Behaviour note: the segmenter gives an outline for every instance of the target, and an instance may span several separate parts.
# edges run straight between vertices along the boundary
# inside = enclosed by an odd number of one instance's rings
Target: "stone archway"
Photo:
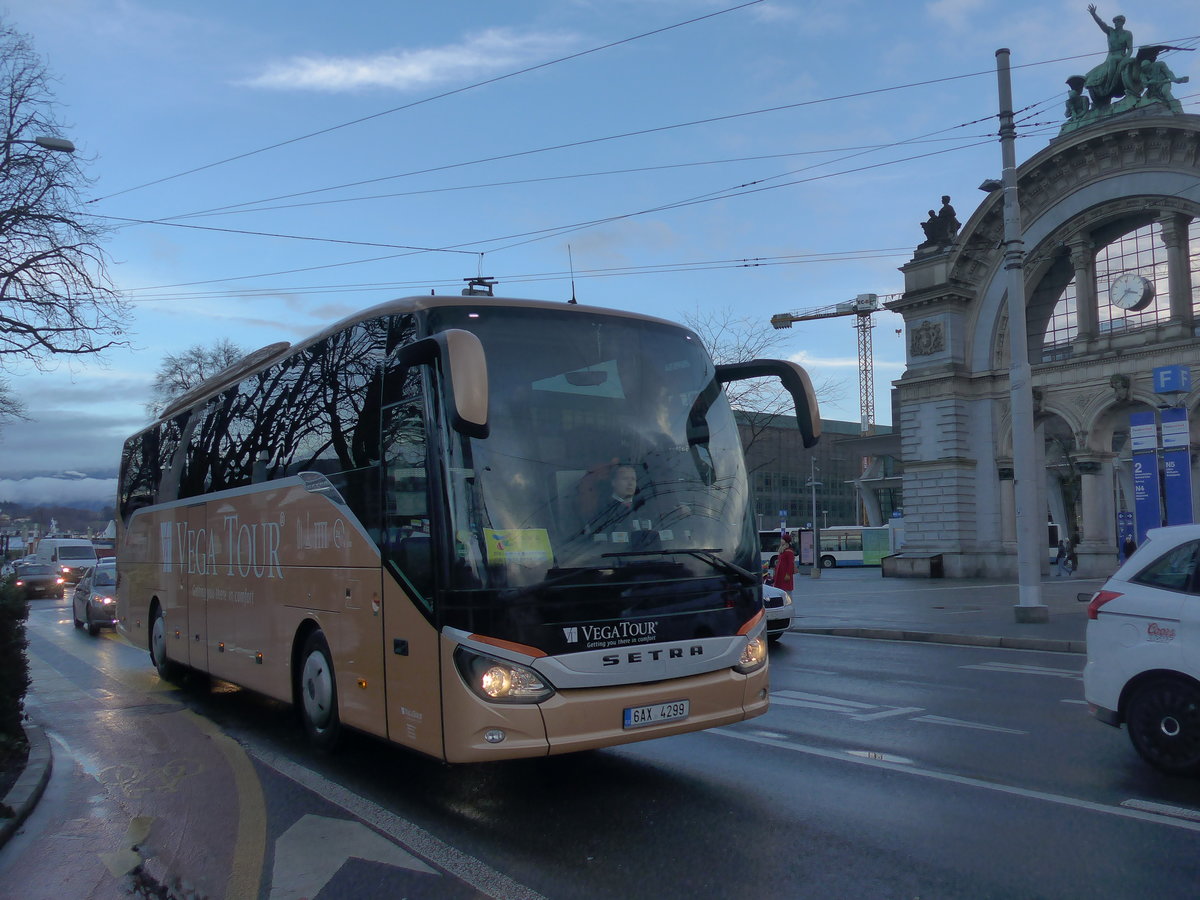
[[[1020,167],[1018,177],[1026,255],[1027,330],[1039,435],[1019,437],[1034,440],[1047,476],[1040,505],[1052,514],[1072,503],[1080,537],[1080,569],[1086,574],[1107,574],[1115,560],[1115,514],[1123,500],[1119,451],[1113,447],[1131,410],[1156,408],[1151,371],[1163,365],[1185,365],[1200,374],[1200,343],[1195,338],[1199,253],[1189,259],[1189,243],[1200,241],[1200,116],[1130,114],[1060,137]],[[907,546],[943,553],[948,575],[1014,574],[1016,567],[1012,523],[1006,278],[1002,269],[1003,206],[1001,192],[994,190],[972,215],[952,245],[922,246],[905,267],[906,293],[887,306],[903,315],[910,338],[906,371],[896,384],[903,459]],[[1121,271],[1135,271],[1137,256],[1112,250],[1129,235],[1152,243],[1158,258],[1146,277],[1159,285],[1150,319],[1112,306],[1109,285]]]

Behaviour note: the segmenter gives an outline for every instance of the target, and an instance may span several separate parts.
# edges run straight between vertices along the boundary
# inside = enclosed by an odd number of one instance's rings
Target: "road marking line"
[[[1200,822],[1200,811],[1153,802],[1135,799],[1122,801],[1121,806],[1145,811],[1196,822]]]
[[[481,861],[442,841],[420,827],[388,811],[371,801],[287,758],[266,749],[247,744],[246,751],[259,762],[367,823],[413,853],[433,862],[440,868],[489,897],[507,900],[547,900],[544,896],[491,868]]]
[[[1200,833],[1200,823],[1131,808],[1118,807],[1041,791],[1000,784],[960,775],[901,764],[868,756],[858,756],[842,751],[831,750],[789,741],[780,741],[719,726],[700,734],[713,734],[793,752],[929,779],[1068,807],[1196,832]]]
[[[992,732],[1025,735],[1030,732],[957,719],[932,715],[914,717],[913,721],[967,728]]]
[[[977,670],[1006,672],[1020,674],[1043,675],[1073,679],[1082,679],[1082,674],[1077,670],[1071,670],[1030,665],[1023,665],[998,662],[988,662],[990,663],[964,665],[959,668]]]
[[[913,760],[903,757],[882,753],[875,751],[852,750],[846,752],[851,756],[874,760],[885,761],[898,764],[915,765]]]
[[[881,712],[866,714],[851,715],[850,718],[856,721],[872,721],[917,712],[921,712],[924,708],[910,707],[889,709]]]

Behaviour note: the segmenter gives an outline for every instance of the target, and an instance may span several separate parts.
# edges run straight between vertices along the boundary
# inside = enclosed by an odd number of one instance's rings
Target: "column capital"
[[[1189,235],[1189,228],[1192,218],[1185,214],[1174,212],[1164,212],[1158,220],[1161,228],[1160,237],[1163,244],[1169,249],[1185,249],[1188,243]]]

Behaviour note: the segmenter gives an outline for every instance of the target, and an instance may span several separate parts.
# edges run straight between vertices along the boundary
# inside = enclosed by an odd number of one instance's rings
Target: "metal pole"
[[[1048,608],[1041,603],[1040,579],[1041,571],[1040,533],[1044,528],[1044,515],[1038,516],[1037,503],[1038,495],[1035,446],[1035,428],[1030,364],[1027,345],[1024,271],[1024,251],[1015,159],[1015,133],[1008,48],[996,51],[999,95],[1000,142],[1002,151],[1004,215],[1004,265],[1007,275],[1008,309],[1008,337],[1010,348],[1010,395],[1012,432],[1019,597],[1019,605],[1014,609],[1017,622],[1048,622]]]
[[[820,578],[820,536],[819,527],[816,515],[817,510],[816,493],[817,482],[815,476],[815,453],[810,459],[810,483],[812,506],[812,515],[813,563],[810,574],[814,578]]]

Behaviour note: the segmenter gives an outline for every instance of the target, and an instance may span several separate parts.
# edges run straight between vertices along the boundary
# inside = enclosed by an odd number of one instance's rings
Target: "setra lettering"
[[[664,658],[669,659],[682,659],[685,654],[689,656],[704,656],[704,649],[703,645],[693,645],[687,648],[674,647],[664,649],[633,651],[622,654],[609,654],[602,657],[602,665],[606,667],[631,664],[637,664],[654,661],[658,661]]]

